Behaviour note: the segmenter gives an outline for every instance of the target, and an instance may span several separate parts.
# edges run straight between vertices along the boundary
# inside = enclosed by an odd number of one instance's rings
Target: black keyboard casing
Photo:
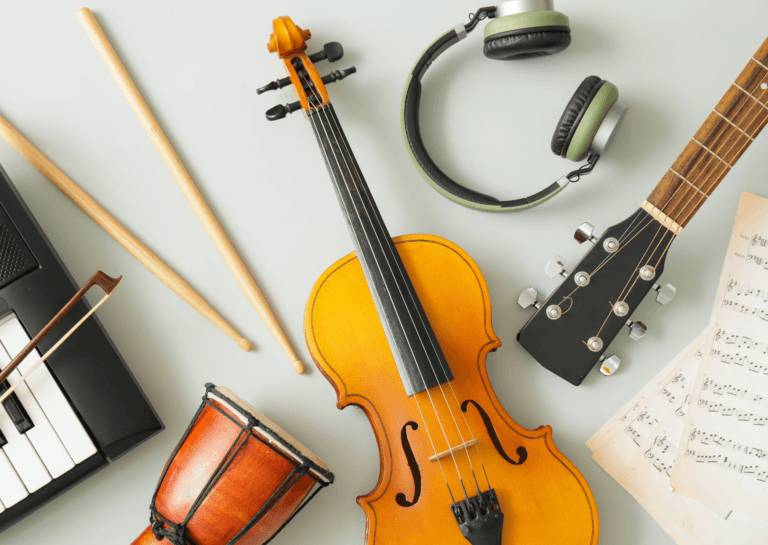
[[[162,423],[95,315],[86,321],[46,362],[48,367],[100,452],[0,514],[0,532],[127,452],[163,429]],[[0,318],[14,312],[31,338],[69,301],[79,287],[69,273],[5,172],[0,165]],[[39,349],[43,354],[91,308],[83,298],[39,345]],[[110,276],[118,276],[105,269]]]

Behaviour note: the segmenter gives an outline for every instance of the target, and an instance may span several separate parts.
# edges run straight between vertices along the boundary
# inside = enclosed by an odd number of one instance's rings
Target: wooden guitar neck
[[[672,231],[679,233],[721,182],[768,122],[768,38],[750,60],[715,108],[644,203],[642,207]]]

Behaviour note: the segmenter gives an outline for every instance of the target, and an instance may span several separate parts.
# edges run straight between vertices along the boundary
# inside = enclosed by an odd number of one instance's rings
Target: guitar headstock
[[[664,226],[642,207],[626,220],[607,229],[600,238],[593,236],[591,224],[584,224],[575,232],[576,241],[591,243],[592,247],[571,272],[565,271],[565,260],[558,256],[547,265],[547,273],[553,277],[562,277],[563,281],[543,303],[538,303],[536,291],[529,287],[520,297],[519,304],[525,308],[533,307],[537,310],[518,334],[518,341],[542,366],[575,385],[579,385],[595,364],[601,363],[600,371],[607,375],[613,374],[620,363],[619,357],[605,353],[609,345],[622,329],[627,328],[631,338],[637,340],[645,334],[646,328],[642,322],[630,320],[633,312],[651,290],[655,290],[657,302],[667,304],[675,295],[675,286],[659,284],[668,249],[678,230]]]
[[[324,45],[323,50],[311,55],[304,53],[307,48],[306,41],[311,38],[311,31],[299,28],[287,15],[273,20],[273,32],[267,45],[269,52],[276,53],[284,63],[288,76],[271,82],[257,90],[258,94],[288,86],[292,86],[299,100],[288,104],[275,106],[266,112],[267,119],[271,121],[284,118],[288,114],[300,109],[307,112],[330,103],[325,85],[342,79],[356,72],[355,67],[333,72],[321,77],[313,64],[325,60],[335,62],[343,57],[343,47],[337,42],[330,42]]]

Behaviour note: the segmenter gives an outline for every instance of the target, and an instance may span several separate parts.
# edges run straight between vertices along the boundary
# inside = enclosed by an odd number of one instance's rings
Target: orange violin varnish
[[[354,252],[338,261],[321,276],[310,295],[305,314],[305,338],[315,363],[337,391],[339,409],[354,404],[363,409],[374,429],[382,465],[375,490],[357,499],[367,517],[366,545],[421,544],[467,545],[450,508],[453,503],[473,495],[490,487],[495,490],[504,518],[501,545],[596,545],[599,533],[598,512],[590,488],[576,467],[555,447],[549,425],[530,431],[518,425],[505,411],[493,391],[486,370],[486,355],[502,345],[491,328],[491,301],[481,271],[464,251],[447,240],[427,235],[408,235],[393,239],[455,379],[408,398],[359,262]]]
[[[304,88],[305,82],[301,80],[293,63],[294,59],[300,59],[309,79],[317,93],[319,100],[316,106],[324,105],[330,102],[325,86],[315,68],[305,53],[306,47],[305,40],[311,38],[310,30],[304,30],[295,25],[289,16],[282,16],[273,20],[273,32],[270,37],[270,41],[267,45],[269,53],[276,53],[283,62],[294,89],[301,104],[302,110],[306,112],[312,108]]]

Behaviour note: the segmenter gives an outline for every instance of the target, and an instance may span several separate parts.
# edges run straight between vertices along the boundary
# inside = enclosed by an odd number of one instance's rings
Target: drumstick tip
[[[238,342],[239,347],[244,351],[249,352],[252,350],[252,344],[247,339],[243,338],[241,338]]]
[[[294,359],[293,358],[292,363],[293,368],[297,374],[302,375],[306,372],[306,369],[303,363],[303,362],[298,359]]]
[[[77,13],[78,17],[82,20],[82,18],[86,17],[90,14],[92,14],[91,10],[87,7],[82,7],[84,8],[79,9]]]

